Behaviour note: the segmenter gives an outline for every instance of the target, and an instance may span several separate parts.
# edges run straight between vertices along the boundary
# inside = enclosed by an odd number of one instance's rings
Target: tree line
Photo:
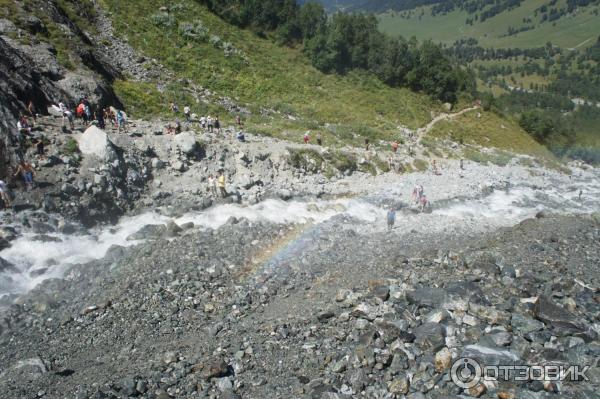
[[[197,0],[229,23],[252,30],[260,35],[271,36],[282,45],[301,45],[313,66],[325,73],[336,73],[342,75],[355,70],[362,70],[373,74],[386,84],[393,87],[407,87],[413,90],[424,92],[441,101],[448,102],[455,102],[461,92],[475,92],[475,79],[471,72],[455,64],[447,57],[439,46],[429,41],[419,43],[415,40],[409,40],[389,36],[379,31],[377,19],[373,15],[337,13],[329,17],[321,5],[313,2],[298,5],[295,0]]]

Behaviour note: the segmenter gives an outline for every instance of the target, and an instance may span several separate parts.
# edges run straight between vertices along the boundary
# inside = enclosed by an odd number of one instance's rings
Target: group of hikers
[[[224,198],[228,196],[226,189],[226,179],[223,170],[219,170],[216,177],[211,174],[208,179],[208,187],[209,191],[213,196],[218,197]]]
[[[104,130],[107,126],[107,122],[116,129],[118,133],[127,132],[127,115],[123,110],[117,109],[111,106],[104,106],[101,104],[92,105],[89,101],[87,97],[82,97],[73,111],[65,105],[65,102],[59,102],[57,108],[62,115],[62,129],[66,130],[67,121],[72,131],[75,127],[74,124],[75,118],[81,119],[85,127],[95,123],[99,128]]]
[[[183,109],[184,122],[188,125],[197,122],[202,130],[208,133],[221,133],[222,126],[218,115],[212,116],[213,115],[199,116],[191,111],[190,106],[186,105]],[[165,129],[167,134],[174,135],[181,133],[182,129],[182,121],[177,117],[174,122],[168,124]],[[243,132],[243,123],[240,116],[236,115],[236,124],[238,131],[236,134],[236,139],[241,142],[245,142],[245,135]],[[172,101],[169,106],[169,111],[177,116],[180,112],[179,107]]]
[[[426,209],[430,207],[430,204],[425,194],[424,193],[424,189],[422,185],[418,184],[413,188],[412,197],[412,202],[416,205],[419,212],[423,213]],[[388,210],[386,220],[387,218],[387,224],[388,230],[392,230],[394,226],[396,218],[396,210],[394,206],[391,206]]]

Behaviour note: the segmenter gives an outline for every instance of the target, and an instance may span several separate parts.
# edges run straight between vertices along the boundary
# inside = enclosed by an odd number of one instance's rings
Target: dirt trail
[[[424,127],[417,129],[416,134],[417,132],[416,143],[420,144],[422,139],[425,134],[429,133],[438,122],[445,120],[450,120],[455,118],[468,112],[476,110],[480,108],[479,106],[474,106],[462,110],[458,112],[449,114],[447,113],[443,113],[437,116],[430,122]]]

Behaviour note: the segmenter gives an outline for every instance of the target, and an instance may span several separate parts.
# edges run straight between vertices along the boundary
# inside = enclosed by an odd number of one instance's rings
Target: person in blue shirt
[[[387,222],[388,230],[392,230],[394,226],[396,217],[396,212],[394,208],[392,207],[391,206],[387,213]]]

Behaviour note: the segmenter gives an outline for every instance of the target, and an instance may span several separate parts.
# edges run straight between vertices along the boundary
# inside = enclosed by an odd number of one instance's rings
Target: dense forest
[[[383,82],[393,87],[405,87],[424,92],[443,102],[455,102],[461,92],[473,93],[475,89],[475,81],[473,75],[466,70],[452,63],[439,46],[430,42],[418,43],[414,40],[408,41],[402,38],[393,38],[379,31],[377,19],[373,15],[336,13],[329,19],[323,6],[311,2],[299,5],[293,0],[198,0],[223,19],[235,25],[250,29],[260,35],[271,36],[282,45],[303,45],[308,58],[316,68],[326,73],[344,74],[356,70],[366,71],[375,75]]]

